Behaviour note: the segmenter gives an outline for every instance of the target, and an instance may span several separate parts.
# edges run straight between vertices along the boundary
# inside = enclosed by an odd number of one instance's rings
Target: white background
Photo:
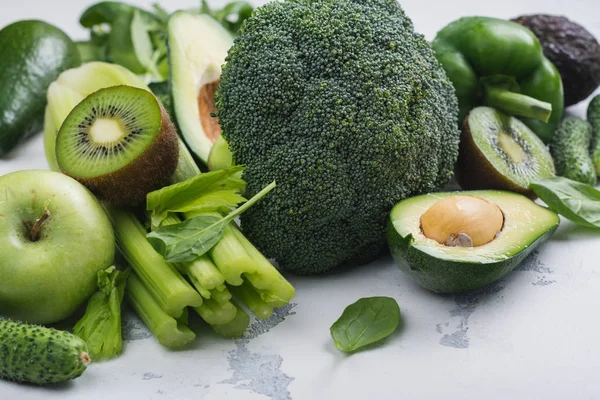
[[[600,299],[599,233],[563,222],[553,238],[506,279],[477,294],[453,296],[434,295],[406,281],[388,257],[361,268],[322,277],[288,277],[298,290],[292,309],[280,311],[276,317],[285,320],[252,325],[251,339],[235,341],[220,339],[204,328],[200,328],[197,341],[187,350],[175,352],[167,351],[149,336],[137,319],[127,315],[125,354],[117,360],[90,366],[84,376],[73,382],[46,389],[0,382],[0,399],[294,399],[542,399],[600,399],[600,342],[598,338]],[[600,37],[600,3],[596,0],[475,1],[471,0],[433,1],[402,1],[416,28],[430,39],[447,23],[463,15],[484,15],[508,18],[525,13],[551,13],[568,15]],[[361,296],[391,295],[398,300],[403,314],[403,328],[381,346],[347,357],[335,349],[329,337],[329,327],[347,305]],[[76,23],[87,2],[56,0],[0,0],[0,27],[19,19],[39,18],[58,25],[75,39],[84,39],[87,33]],[[39,135],[6,159],[0,159],[0,175],[19,169],[46,168],[41,139]],[[195,1],[163,1],[168,10],[196,6]],[[584,103],[568,111],[583,116]],[[137,1],[148,7],[153,1]]]

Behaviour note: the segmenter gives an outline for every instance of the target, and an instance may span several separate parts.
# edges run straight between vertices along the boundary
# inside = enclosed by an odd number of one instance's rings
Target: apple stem
[[[44,212],[41,217],[37,219],[31,230],[31,232],[30,236],[32,241],[35,242],[39,239],[39,231],[41,227],[42,224],[47,220],[50,215],[50,212],[47,207],[45,207]]]

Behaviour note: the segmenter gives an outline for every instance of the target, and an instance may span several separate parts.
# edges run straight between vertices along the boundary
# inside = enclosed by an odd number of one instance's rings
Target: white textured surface
[[[0,399],[257,399],[488,399],[600,399],[600,345],[598,340],[600,299],[600,270],[597,253],[600,243],[598,233],[563,222],[554,237],[509,277],[478,294],[455,296],[433,295],[406,281],[388,257],[361,268],[317,278],[289,277],[298,290],[293,307],[280,311],[275,320],[253,325],[248,338],[235,342],[221,339],[205,330],[200,332],[192,349],[172,353],[160,347],[135,318],[127,317],[125,354],[115,361],[90,366],[83,377],[71,383],[50,389],[44,389],[0,382]],[[470,0],[436,1],[413,0],[401,2],[418,30],[431,39],[439,28],[460,16],[478,14],[509,18],[518,14],[540,12],[566,14],[600,37],[600,4],[595,0],[476,1]],[[388,295],[398,299],[404,319],[402,330],[386,341],[385,345],[350,356],[337,352],[329,338],[329,327],[347,305],[361,296]],[[0,26],[24,18],[41,18],[58,25],[75,38],[85,38],[85,32],[77,24],[77,18],[86,3],[75,0],[0,0]],[[19,169],[46,168],[40,135],[6,159],[0,159],[0,175]],[[163,1],[170,9],[195,6],[195,0]],[[585,103],[569,110],[583,116]],[[153,0],[137,2],[148,6]]]

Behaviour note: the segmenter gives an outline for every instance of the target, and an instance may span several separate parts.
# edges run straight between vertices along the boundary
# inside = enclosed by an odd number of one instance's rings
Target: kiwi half
[[[155,96],[146,90],[127,86],[113,86],[93,93],[80,102],[69,114],[59,130],[56,141],[56,152],[57,162],[61,171],[82,183],[100,199],[114,205],[134,205],[145,201],[146,194],[169,184],[178,162],[179,148],[176,130],[167,113]]]
[[[467,190],[480,189],[493,189],[514,191],[532,197],[536,197],[528,187],[532,180],[555,176],[555,170],[553,160],[546,146],[527,126],[518,119],[507,115],[493,108],[487,107],[477,107],[472,110],[465,120],[462,131],[457,168],[457,179],[462,188]]]

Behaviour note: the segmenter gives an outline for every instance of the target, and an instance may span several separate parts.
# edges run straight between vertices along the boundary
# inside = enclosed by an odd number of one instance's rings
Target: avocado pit
[[[219,79],[205,84],[200,87],[197,98],[198,108],[200,116],[200,121],[203,129],[208,139],[213,143],[221,136],[221,130],[218,122],[218,118],[211,116],[218,111],[215,106],[214,96],[219,83]]]
[[[496,238],[503,228],[504,220],[503,213],[497,205],[481,198],[473,196],[456,195],[444,199],[431,206],[420,218],[421,229],[424,236],[446,246],[475,247],[483,245],[490,242]]]

